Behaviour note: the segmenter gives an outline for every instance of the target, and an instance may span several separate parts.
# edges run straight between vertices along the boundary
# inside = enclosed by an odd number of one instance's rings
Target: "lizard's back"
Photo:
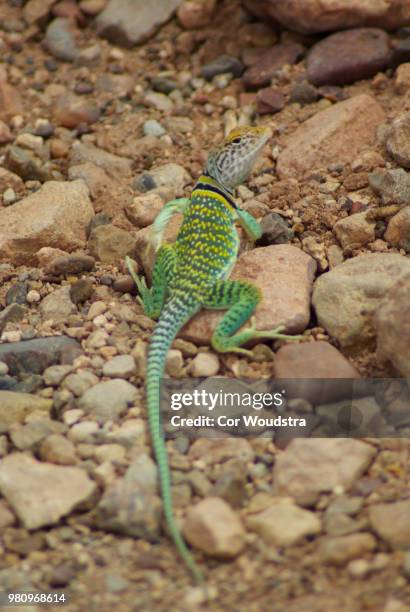
[[[216,280],[227,277],[236,259],[239,245],[239,240],[237,232],[234,226],[235,212],[224,196],[203,189],[197,188],[192,192],[191,203],[185,213],[183,223],[179,232],[175,246],[177,255],[176,271],[169,288],[170,297],[177,294],[188,292],[194,294],[199,297],[211,287]]]

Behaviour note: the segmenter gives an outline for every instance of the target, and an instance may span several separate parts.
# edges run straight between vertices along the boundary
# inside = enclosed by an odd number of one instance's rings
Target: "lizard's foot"
[[[125,259],[129,272],[135,283],[137,287],[139,295],[137,296],[137,300],[143,308],[144,314],[153,319],[157,319],[160,313],[155,307],[151,289],[148,288],[144,277],[139,277],[135,272],[133,268],[132,263],[129,257],[126,257]]]
[[[304,337],[301,335],[291,335],[280,333],[285,330],[285,326],[281,325],[274,329],[269,331],[263,331],[265,330],[256,331],[254,322],[252,322],[252,326],[248,331],[252,331],[252,339],[265,339],[282,340],[295,341],[300,340]]]

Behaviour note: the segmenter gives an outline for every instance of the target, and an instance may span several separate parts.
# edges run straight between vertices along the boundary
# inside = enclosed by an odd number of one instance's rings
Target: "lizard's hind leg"
[[[234,352],[252,356],[252,351],[242,348],[243,344],[255,339],[277,339],[296,340],[301,337],[282,334],[283,326],[269,331],[257,331],[253,325],[249,328],[239,332],[236,332],[251,316],[262,297],[259,289],[251,284],[243,281],[221,280],[214,284],[203,304],[203,308],[216,309],[229,309],[214,331],[211,341],[213,348],[219,352]]]
[[[158,251],[155,262],[152,279],[152,287],[148,288],[144,277],[138,277],[133,268],[130,259],[126,256],[126,264],[131,275],[138,289],[139,295],[137,298],[143,307],[145,315],[153,319],[158,319],[162,309],[166,296],[167,288],[174,272],[176,263],[176,253],[173,245],[163,245]]]

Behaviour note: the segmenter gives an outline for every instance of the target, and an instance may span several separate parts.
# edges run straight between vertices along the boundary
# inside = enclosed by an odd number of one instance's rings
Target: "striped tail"
[[[160,487],[164,513],[168,529],[177,549],[198,584],[203,581],[203,575],[193,558],[176,524],[173,509],[171,491],[171,479],[166,448],[160,420],[160,382],[163,377],[166,355],[176,335],[183,325],[198,309],[196,305],[192,306],[181,299],[174,297],[165,305],[151,339],[148,357],[146,390],[148,411],[148,418],[153,448],[159,473]]]

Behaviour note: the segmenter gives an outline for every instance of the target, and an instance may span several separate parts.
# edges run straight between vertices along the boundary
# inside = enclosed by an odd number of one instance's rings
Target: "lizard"
[[[295,339],[299,337],[282,335],[283,327],[268,331],[257,331],[254,324],[249,328],[238,331],[251,316],[262,297],[261,290],[248,282],[228,278],[237,258],[239,239],[235,226],[237,221],[254,241],[261,236],[260,225],[254,217],[238,206],[234,199],[234,189],[245,180],[250,173],[259,154],[271,136],[271,130],[266,127],[247,127],[233,129],[219,147],[210,152],[204,171],[193,188],[190,198],[180,198],[167,203],[160,212],[153,224],[155,243],[157,252],[152,277],[152,287],[148,288],[144,278],[136,275],[130,259],[126,258],[126,264],[139,292],[138,298],[146,315],[158,321],[150,339],[147,363],[146,392],[148,419],[153,449],[158,468],[161,497],[167,529],[180,555],[197,583],[203,582],[203,574],[193,557],[176,523],[172,504],[170,471],[160,417],[160,382],[164,372],[166,355],[174,339],[185,323],[203,308],[227,310],[212,335],[211,345],[218,353],[232,352],[253,356],[252,352],[241,345],[255,339]],[[164,229],[170,218],[177,212],[183,212],[183,220],[175,243],[160,245]]]

